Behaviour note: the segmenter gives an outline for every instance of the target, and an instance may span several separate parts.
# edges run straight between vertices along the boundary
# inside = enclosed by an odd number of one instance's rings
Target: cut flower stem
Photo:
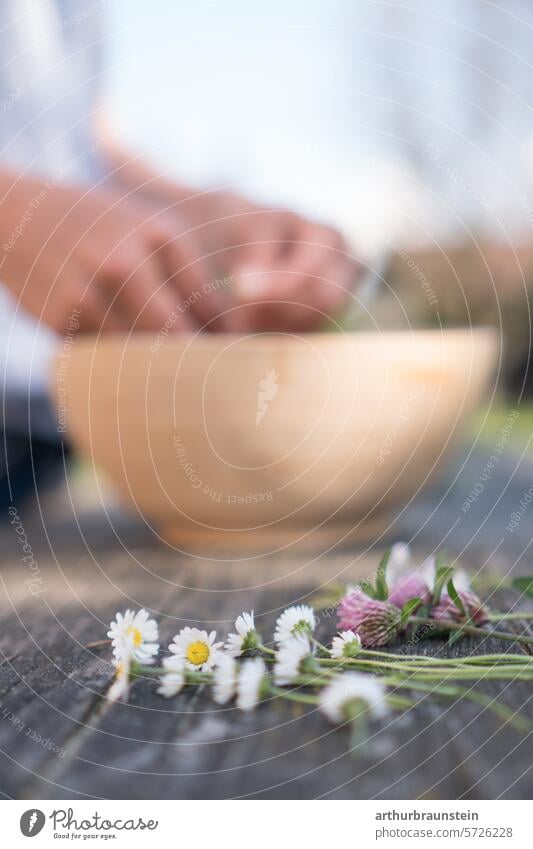
[[[437,693],[448,698],[464,698],[482,706],[491,711],[499,718],[521,732],[531,732],[531,726],[528,721],[490,696],[454,685],[450,686],[444,685],[440,687],[433,684],[429,684],[419,681],[409,681],[405,682],[389,679],[387,682],[390,686],[420,691],[430,695]]]
[[[440,610],[429,610],[417,595],[398,608],[387,602],[386,563],[382,561],[379,581],[366,594],[358,590],[358,604],[339,613],[339,626],[349,626],[332,637],[331,648],[312,635],[319,623],[312,607],[303,604],[290,606],[278,617],[273,641],[266,645],[255,627],[253,611],[243,612],[235,621],[235,633],[228,634],[227,643],[216,642],[216,633],[184,626],[168,647],[169,656],[160,648],[158,626],[146,610],[118,612],[107,634],[113,639],[86,643],[88,650],[112,644],[113,656],[108,665],[115,668],[115,679],[109,690],[110,701],[127,701],[131,683],[138,679],[159,683],[157,692],[168,699],[177,696],[185,687],[200,692],[209,684],[213,701],[220,705],[233,703],[238,710],[251,711],[264,699],[279,699],[314,707],[334,724],[349,724],[352,729],[352,748],[358,749],[369,739],[365,719],[380,720],[392,710],[406,711],[430,699],[467,700],[494,715],[524,733],[532,728],[525,718],[483,690],[483,682],[533,682],[533,637],[525,632],[533,613],[486,611],[474,594],[456,590],[446,565],[435,565],[435,588],[448,589],[447,602],[433,596],[441,605]],[[465,636],[478,638],[469,656],[450,656],[453,643]],[[506,641],[509,650],[483,654],[479,638]],[[426,638],[429,624],[431,636],[450,637],[436,643],[432,654],[413,653],[429,651]],[[501,629],[506,621],[524,624],[515,634]],[[382,616],[393,614],[392,624]],[[376,647],[363,648],[367,643],[377,643]]]
[[[491,621],[510,620],[526,620],[533,619],[533,612],[512,612],[508,613],[489,613],[487,618]]]
[[[409,624],[432,624],[442,631],[461,631],[463,634],[471,636],[488,637],[522,643],[526,645],[533,645],[533,638],[518,634],[513,634],[506,632],[489,630],[466,624],[457,623],[452,621],[442,620],[437,621],[432,619],[413,616],[409,619]]]

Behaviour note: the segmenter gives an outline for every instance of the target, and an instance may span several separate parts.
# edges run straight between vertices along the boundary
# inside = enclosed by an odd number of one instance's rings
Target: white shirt
[[[107,4],[93,0],[0,0],[0,163],[22,174],[37,175],[53,180],[85,181],[93,179],[99,169],[92,130],[94,109],[102,72],[101,8]],[[31,429],[34,434],[44,435],[52,432],[52,421],[47,402],[47,386],[52,359],[61,341],[49,328],[37,323],[14,299],[4,286],[0,285],[0,371],[2,382],[4,409],[4,427],[10,431],[28,428],[28,402],[31,402]],[[3,251],[0,244],[0,280]]]

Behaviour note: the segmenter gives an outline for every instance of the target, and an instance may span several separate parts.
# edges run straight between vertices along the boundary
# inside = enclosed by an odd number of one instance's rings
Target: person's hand
[[[334,229],[306,219],[289,211],[263,208],[229,194],[213,197],[211,213],[213,224],[204,224],[204,240],[216,247],[218,263],[232,275],[232,298],[241,307],[228,314],[231,329],[241,330],[250,329],[311,330],[327,324],[328,317],[338,315],[361,275],[361,268],[351,255],[341,235]]]
[[[219,293],[203,285],[213,277],[208,261],[202,258],[202,246],[177,215],[162,215],[150,204],[115,191],[67,187],[18,178],[3,172],[0,176],[0,276],[23,306],[37,318],[60,332],[64,330],[73,311],[80,309],[79,323],[82,330],[159,330],[171,316],[170,330],[176,331],[194,328],[212,320],[223,311]]]
[[[306,219],[288,211],[263,208],[231,193],[193,191],[154,174],[150,169],[137,160],[129,159],[123,151],[113,146],[109,151],[115,179],[142,196],[147,195],[167,210],[178,211],[190,224],[203,247],[204,255],[217,267],[218,273],[231,275],[232,281],[223,291],[228,311],[225,316],[228,329],[239,331],[251,329],[272,330],[310,330],[326,325],[328,317],[337,315],[362,276],[362,267],[350,253],[341,235],[334,229]]]

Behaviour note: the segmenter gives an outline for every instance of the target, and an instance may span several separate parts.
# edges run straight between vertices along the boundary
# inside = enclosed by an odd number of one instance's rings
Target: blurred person
[[[75,322],[76,332],[158,331],[179,303],[200,291],[203,296],[190,299],[190,309],[178,313],[174,332],[281,330],[313,330],[338,311],[361,270],[336,230],[282,209],[265,208],[228,192],[195,190],[169,181],[107,141],[96,129],[105,74],[104,51],[106,34],[101,12],[107,4],[76,0],[3,0],[0,9],[1,54],[0,65],[0,199],[1,358],[3,375],[3,449],[0,464],[2,502],[8,503],[36,485],[60,452],[55,421],[46,398],[47,368],[62,336]],[[222,271],[232,282],[226,287],[208,287]]]
[[[0,277],[2,283],[0,354],[4,375],[5,458],[31,474],[28,429],[32,433],[35,468],[41,451],[57,452],[55,424],[43,392],[48,362],[73,315],[80,331],[159,330],[174,307],[223,274],[231,285],[210,288],[177,318],[174,331],[307,330],[342,312],[345,296],[361,272],[336,229],[272,206],[278,194],[287,205],[325,213],[370,254],[389,256],[380,296],[366,318],[371,327],[418,327],[491,322],[504,330],[507,362],[521,381],[531,345],[529,294],[533,277],[531,115],[533,75],[528,61],[533,12],[524,0],[509,0],[505,7],[455,0],[444,10],[438,0],[355,4],[351,0],[254,3],[168,2],[149,15],[140,0],[4,0],[0,7],[2,54],[0,75]],[[268,199],[260,205],[228,192],[192,188],[169,179],[123,149],[109,130],[126,100],[136,143],[162,138],[185,174],[215,177],[223,157],[231,179]],[[102,107],[103,93],[109,88],[107,12],[124,17],[119,78],[109,116]]]
[[[109,100],[123,137],[181,173],[239,185],[267,202],[280,198],[304,211],[324,214],[363,249],[368,263],[381,269],[384,253],[389,259],[379,295],[364,319],[372,328],[464,325],[490,322],[503,330],[506,367],[520,375],[521,358],[530,355],[529,302],[532,281],[533,151],[531,40],[533,8],[526,0],[508,0],[504,5],[468,0],[422,0],[355,3],[351,0],[272,0],[268,4],[238,0],[216,3],[205,0],[160,3],[157,14],[144,16],[142,0],[112,0],[116,62],[110,75]],[[136,61],[141,40],[145,62]],[[132,87],[137,92],[134,103],[126,95]],[[160,81],[160,65],[166,67],[165,81]]]

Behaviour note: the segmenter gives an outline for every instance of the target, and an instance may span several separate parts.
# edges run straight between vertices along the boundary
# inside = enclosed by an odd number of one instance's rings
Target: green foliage
[[[403,607],[402,607],[400,619],[400,627],[403,628],[407,623],[409,618],[415,611],[420,605],[422,600],[417,597],[407,601]]]
[[[439,565],[440,555],[437,559],[435,581],[432,598],[432,606],[435,606],[439,604],[444,586],[453,578],[454,570],[454,566]]]
[[[447,588],[448,594],[453,601],[462,616],[466,619],[468,615],[464,605],[455,587],[452,579],[448,580]]]
[[[533,598],[533,576],[522,576],[524,577],[519,577],[512,580],[512,585],[514,589],[527,596]]]
[[[375,598],[384,601],[388,599],[389,593],[386,576],[386,572],[391,553],[391,549],[388,549],[384,554],[382,559],[378,567],[376,577]]]

